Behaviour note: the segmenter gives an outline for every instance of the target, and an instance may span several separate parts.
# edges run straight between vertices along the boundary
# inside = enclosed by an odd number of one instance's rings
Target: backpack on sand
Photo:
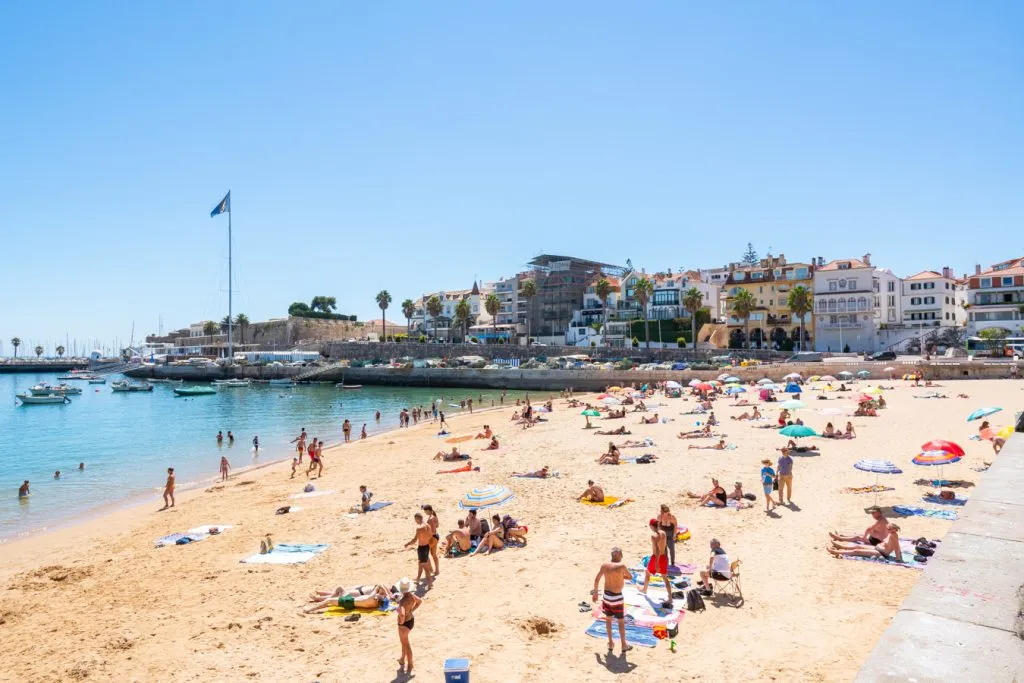
[[[691,612],[701,611],[705,611],[706,609],[704,601],[702,597],[696,589],[690,589],[686,595],[686,609]]]

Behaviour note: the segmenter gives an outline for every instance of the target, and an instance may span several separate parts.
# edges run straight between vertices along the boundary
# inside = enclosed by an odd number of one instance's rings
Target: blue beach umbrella
[[[870,371],[865,370],[861,370],[856,373],[858,377],[862,378],[866,378],[870,377]]]
[[[726,389],[725,393],[731,395],[741,393],[745,393],[746,389],[741,386],[734,386]]]
[[[805,425],[790,425],[781,429],[779,433],[784,436],[792,438],[800,438],[805,437],[818,436],[817,432],[811,428]]]
[[[902,474],[902,470],[896,465],[890,461],[873,459],[866,459],[858,461],[854,465],[855,469],[876,474],[876,479],[874,487],[874,503],[877,507],[878,495],[878,479],[880,474]]]
[[[726,383],[739,383],[741,380],[737,377],[733,376],[729,376],[722,380],[722,381]]]
[[[1002,410],[1002,407],[984,407],[974,411],[967,417],[967,421],[972,421],[986,417]]]
[[[802,393],[801,387],[795,383],[788,383],[785,388],[785,393]]]

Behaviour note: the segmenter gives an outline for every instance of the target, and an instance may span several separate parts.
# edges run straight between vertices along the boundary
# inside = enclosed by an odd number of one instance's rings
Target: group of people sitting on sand
[[[731,419],[739,421],[749,420],[752,421],[756,421],[762,419],[762,416],[757,406],[755,406],[752,412],[744,412],[738,416],[733,416]]]
[[[723,507],[727,506],[729,500],[742,500],[745,496],[741,482],[738,481],[734,482],[734,488],[731,493],[727,493],[725,489],[721,486],[717,478],[712,478],[712,488],[707,492],[702,494],[689,491],[685,494],[689,498],[699,500],[699,505],[711,505],[715,507]]]
[[[852,422],[848,421],[846,424],[845,430],[839,430],[834,428],[833,424],[829,422],[821,434],[822,438],[841,439],[852,439],[856,438],[856,434]]]
[[[441,545],[441,552],[447,557],[453,557],[459,554],[467,554],[475,555],[482,552],[486,555],[493,551],[502,549],[509,541],[525,544],[528,527],[521,525],[507,514],[503,517],[497,514],[492,515],[490,522],[479,519],[476,510],[470,510],[465,519],[458,519],[457,528],[449,533]]]
[[[903,562],[899,536],[900,529],[898,525],[889,522],[879,507],[872,507],[868,509],[873,519],[872,524],[860,535],[841,535],[834,531],[830,533],[831,544],[826,550],[835,557],[852,556],[856,557],[879,558],[886,560],[893,559],[897,562]]]

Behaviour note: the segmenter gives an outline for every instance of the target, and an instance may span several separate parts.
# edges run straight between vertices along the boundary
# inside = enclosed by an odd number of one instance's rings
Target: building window
[[[848,262],[845,262],[838,264],[838,269],[841,270],[846,270],[850,269],[850,263]]]
[[[762,279],[763,273],[760,271],[756,271],[751,274],[751,278],[754,280],[758,280]]]
[[[920,287],[920,283],[912,283],[910,287],[911,290],[914,291],[919,290],[921,286]]]
[[[950,300],[948,296],[946,296],[945,298],[944,296],[945,304],[947,304],[947,306],[950,302]]]
[[[887,283],[887,291],[890,292],[894,292],[895,290],[895,284],[892,280]]]
[[[829,280],[829,291],[836,291],[838,286],[837,281],[833,280]]]
[[[1013,286],[1013,277],[1011,276],[1003,276],[1002,279],[1002,286],[1006,287],[1011,286]]]
[[[891,307],[895,307],[895,296],[893,295],[889,295],[888,298],[888,306]]]
[[[992,284],[992,278],[981,278],[980,283],[981,288],[991,288]]]
[[[808,268],[796,268],[796,275],[795,279],[799,280],[803,280],[808,279]]]
[[[950,315],[947,311],[945,314],[945,319],[948,320],[950,319]]]
[[[924,289],[933,289],[935,288],[935,284],[934,282],[924,283]]]
[[[911,305],[919,305],[920,303],[920,299],[919,297],[915,297],[910,300]]]
[[[837,304],[835,299],[831,297],[828,301],[828,311],[831,312],[835,312],[837,309]]]
[[[862,311],[868,311],[868,303],[866,297],[860,297],[858,300],[858,306],[857,310]]]
[[[853,290],[857,289],[857,280],[855,279],[851,279],[847,281],[847,285],[849,289]]]

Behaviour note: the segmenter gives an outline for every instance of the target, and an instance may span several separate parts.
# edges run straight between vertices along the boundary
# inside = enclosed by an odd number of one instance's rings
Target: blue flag
[[[223,199],[211,212],[211,218],[223,213],[230,213],[231,209],[230,202],[231,196],[230,189]]]

